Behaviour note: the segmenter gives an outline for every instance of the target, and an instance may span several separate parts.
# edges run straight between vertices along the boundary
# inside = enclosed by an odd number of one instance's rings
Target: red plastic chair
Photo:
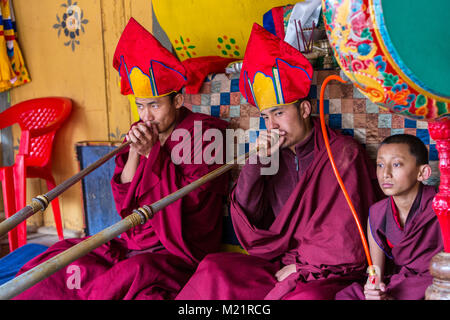
[[[0,114],[0,129],[19,123],[21,134],[19,150],[16,156],[14,165],[9,167],[0,167],[0,178],[2,182],[5,216],[7,218],[26,206],[26,178],[40,178],[45,179],[49,190],[53,189],[56,185],[51,170],[51,156],[54,137],[56,132],[69,115],[72,108],[72,100],[62,97],[47,97],[28,100],[12,106]],[[25,244],[27,240],[26,220],[16,228],[8,233],[9,242],[11,251]],[[58,197],[51,202],[57,231],[60,240],[64,239],[60,209]]]

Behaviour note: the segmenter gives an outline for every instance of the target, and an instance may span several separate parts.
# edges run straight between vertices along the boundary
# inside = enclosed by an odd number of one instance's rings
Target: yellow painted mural
[[[153,6],[157,19],[168,36],[176,53],[181,61],[191,58],[206,56],[218,56],[243,59],[247,43],[253,23],[263,24],[263,14],[274,7],[297,3],[301,1],[271,0],[245,1],[239,0],[198,0],[194,1],[178,0],[153,0]]]
[[[152,28],[151,0],[41,0],[37,1],[21,0],[13,0],[16,19],[19,42],[32,82],[11,90],[11,104],[34,98],[48,96],[63,96],[71,98],[74,104],[71,115],[55,138],[53,160],[53,172],[57,185],[75,174],[80,170],[76,157],[75,144],[80,141],[114,141],[128,131],[132,119],[132,115],[128,99],[120,94],[118,83],[119,79],[117,72],[112,66],[113,53],[122,31],[131,15],[148,29]],[[81,231],[84,227],[81,183],[77,183],[60,196],[60,202],[64,228]],[[46,183],[37,179],[27,179],[27,204],[35,195],[47,192]],[[28,220],[28,224],[54,226],[52,210],[50,206],[44,214],[39,213]],[[18,146],[19,128],[13,127],[14,143]]]

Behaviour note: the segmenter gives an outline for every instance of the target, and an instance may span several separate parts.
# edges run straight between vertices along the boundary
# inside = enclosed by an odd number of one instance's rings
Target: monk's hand
[[[134,153],[148,157],[153,146],[158,140],[158,132],[157,128],[155,124],[148,121],[147,123],[141,122],[136,125],[132,127],[126,136],[127,141],[131,140],[132,142],[130,146],[130,153]]]
[[[275,129],[273,130],[263,130],[259,132],[259,136],[256,142],[259,149],[258,152],[258,156],[262,158],[266,158],[270,157],[276,152],[278,152],[285,140],[285,137],[283,136],[283,132],[279,132],[279,130]]]
[[[276,272],[275,276],[279,282],[283,281],[286,278],[291,274],[296,272],[296,264],[291,264],[285,266],[277,272]]]
[[[379,283],[378,287],[373,284],[369,281],[368,280],[364,287],[364,291],[365,299],[368,300],[388,300],[392,299],[387,293],[386,287],[385,283],[381,282]]]

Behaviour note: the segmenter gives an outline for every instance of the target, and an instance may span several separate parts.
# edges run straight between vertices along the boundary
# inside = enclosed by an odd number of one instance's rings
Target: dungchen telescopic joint
[[[37,212],[38,210],[45,211],[47,208],[49,204],[49,202],[48,198],[44,195],[37,195],[36,197],[32,198],[32,202],[30,205],[33,209],[34,212]]]

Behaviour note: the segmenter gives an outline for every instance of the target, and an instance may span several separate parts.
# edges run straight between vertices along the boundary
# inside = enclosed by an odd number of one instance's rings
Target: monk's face
[[[393,143],[391,144],[383,144],[379,149],[377,155],[377,176],[379,184],[383,192],[388,196],[405,196],[412,195],[415,197],[419,185],[419,181],[423,181],[422,172],[422,166],[417,165],[415,157],[410,153],[409,146],[404,143]]]
[[[282,143],[281,148],[290,148],[295,151],[295,145],[301,142],[308,136],[311,131],[310,112],[311,114],[311,104],[307,101],[303,101],[300,105],[292,104],[282,106],[278,106],[264,110],[261,113],[268,131],[279,129],[280,139],[284,138],[284,142]]]
[[[159,133],[163,134],[173,129],[176,123],[177,115],[177,110],[183,103],[183,96],[179,94],[172,98],[168,96],[159,97],[155,98],[135,98],[137,109],[140,119],[145,123],[151,122],[155,124]]]

